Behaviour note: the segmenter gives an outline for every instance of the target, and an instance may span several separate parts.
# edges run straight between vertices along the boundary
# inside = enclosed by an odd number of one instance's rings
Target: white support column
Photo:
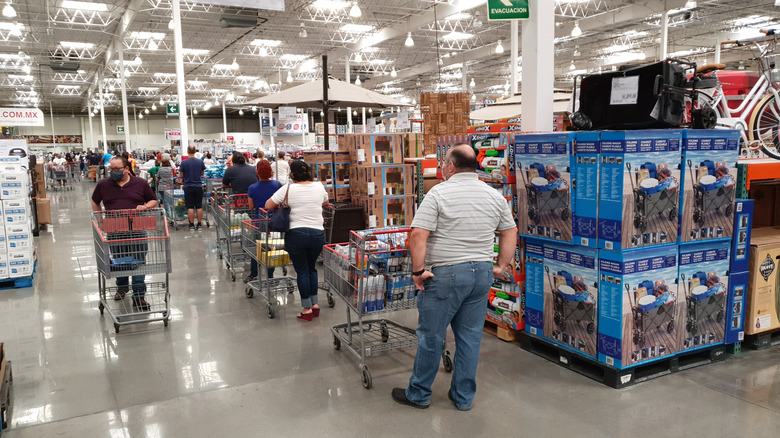
[[[126,82],[126,78],[124,73],[125,67],[123,56],[123,44],[121,43],[116,46],[118,46],[118,50],[120,77],[121,90],[123,119],[125,139],[125,150],[129,152],[132,150],[130,141],[129,122],[127,103]]]
[[[226,114],[226,110],[224,100],[222,102],[222,106],[223,126],[223,141],[227,141],[227,129]]]
[[[363,133],[366,133],[367,126],[366,123],[366,112],[365,107],[362,107],[362,117]]]
[[[187,127],[186,98],[185,89],[185,77],[183,63],[183,53],[182,31],[180,5],[180,1],[172,1],[172,11],[174,26],[175,64],[177,79],[177,87],[181,141],[180,153],[183,157],[186,153],[189,142]]]
[[[108,153],[106,130],[105,113],[104,108],[103,81],[103,76],[101,72],[99,83],[99,96],[101,123],[102,134],[103,148],[104,154]]]
[[[347,122],[347,131],[348,133],[352,133],[352,107],[347,107],[347,113],[348,117]]]
[[[136,107],[134,104],[133,109],[134,113],[134,117],[135,137],[134,142],[137,146],[138,142],[138,137],[139,133],[138,128],[139,122],[136,111]]]
[[[465,92],[469,91],[468,87],[467,68],[465,56],[464,55],[462,62],[461,74],[462,76],[462,88]]]
[[[554,54],[555,21],[554,12],[555,3],[548,0],[529,0],[530,18],[522,23],[523,37],[522,42],[523,64],[523,97],[521,106],[523,117],[523,131],[530,132],[548,132],[553,130]]]
[[[94,140],[93,131],[93,122],[92,120],[93,116],[91,104],[91,94],[87,98],[88,108],[88,112],[89,132],[88,141],[85,142],[84,145],[87,146],[87,150],[96,150],[93,147]]]
[[[56,148],[56,139],[54,125],[54,119],[52,105],[50,101],[50,113],[51,125],[52,141],[55,148]]]
[[[511,20],[510,31],[511,35],[510,44],[510,54],[511,92],[514,97],[518,92],[518,45],[519,31],[518,20]]]
[[[714,63],[717,64],[721,63],[721,42],[722,38],[720,36],[716,38],[716,39],[714,55]]]
[[[278,152],[273,134],[273,116],[272,109],[270,108],[268,109],[269,123],[269,138],[271,143],[271,147],[274,151],[274,156],[277,161],[278,159]],[[278,164],[275,169],[275,173],[278,172]],[[261,123],[261,132],[262,130],[262,121]]]
[[[196,134],[195,131],[195,126],[194,107],[190,108],[190,115],[192,131],[192,137],[194,138]]]
[[[660,56],[660,60],[663,61],[667,59],[668,53],[668,11],[665,10],[662,14],[661,21]]]
[[[346,57],[345,55],[345,79],[347,83],[351,83],[351,77],[350,62],[350,58],[348,54]]]

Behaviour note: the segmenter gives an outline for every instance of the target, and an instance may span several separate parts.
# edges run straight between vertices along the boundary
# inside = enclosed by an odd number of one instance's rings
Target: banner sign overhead
[[[0,126],[44,126],[44,112],[35,108],[0,108]]]

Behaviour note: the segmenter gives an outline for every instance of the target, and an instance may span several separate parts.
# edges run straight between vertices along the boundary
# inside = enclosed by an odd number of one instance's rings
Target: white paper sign
[[[403,111],[398,114],[398,116],[396,120],[396,128],[401,129],[410,129],[411,127],[410,121],[409,118],[409,114],[407,111]]]
[[[282,106],[281,105],[278,109],[279,115],[279,119],[282,120],[286,120],[295,119],[296,113],[296,107]]]
[[[637,103],[638,99],[639,76],[633,76],[629,77],[617,77],[612,79],[612,83],[610,101],[610,105],[632,105]]]
[[[376,128],[376,118],[370,118],[366,120],[366,127],[367,133],[370,133],[375,132]]]
[[[44,115],[42,110],[34,108],[0,108],[0,126],[44,126]]]
[[[165,128],[164,131],[166,140],[181,140],[181,132],[180,128]]]

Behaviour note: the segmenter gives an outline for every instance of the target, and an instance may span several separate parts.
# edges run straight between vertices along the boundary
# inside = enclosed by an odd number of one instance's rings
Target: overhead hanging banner
[[[277,11],[284,11],[284,0],[199,0],[198,3],[225,6],[230,6],[254,9],[261,9]]]
[[[304,118],[304,114],[296,114],[294,111],[291,117],[284,118],[280,110],[279,123],[277,129],[277,135],[299,135],[308,132],[307,118]]]
[[[286,106],[281,106],[278,108],[279,118],[281,120],[291,120],[295,118],[296,112],[296,107]]]
[[[0,126],[44,126],[44,112],[35,108],[0,108]]]
[[[180,128],[165,128],[164,131],[166,140],[181,140],[181,132]]]
[[[489,20],[502,20],[525,19],[529,19],[529,0],[488,0],[487,4]]]

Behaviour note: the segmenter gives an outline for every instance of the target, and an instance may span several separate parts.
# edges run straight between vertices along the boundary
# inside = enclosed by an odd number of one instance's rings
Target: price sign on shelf
[[[629,77],[617,77],[612,79],[610,101],[610,105],[632,105],[637,103],[638,99],[639,76],[631,76]]]

